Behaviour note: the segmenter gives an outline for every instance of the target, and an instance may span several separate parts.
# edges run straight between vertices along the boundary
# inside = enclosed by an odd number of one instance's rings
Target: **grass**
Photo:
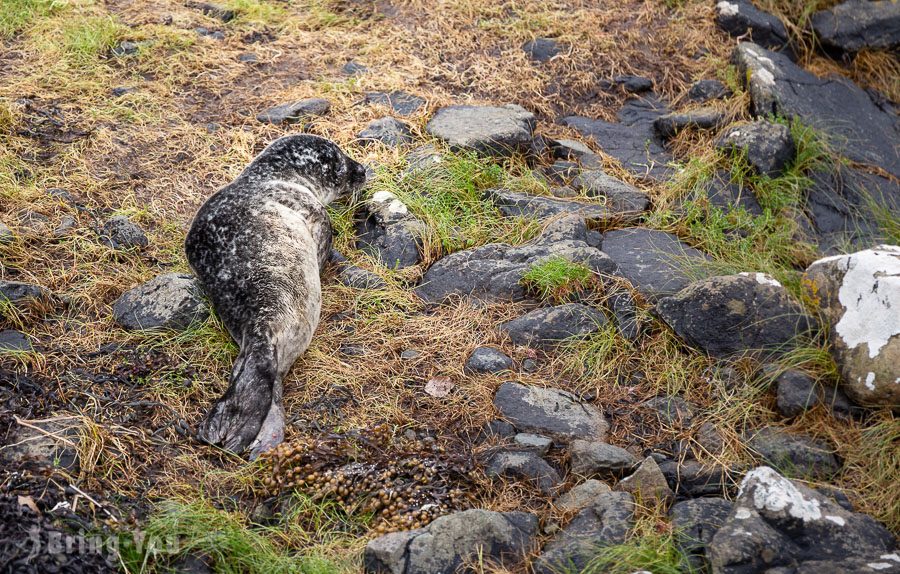
[[[608,546],[598,548],[596,556],[581,570],[576,574],[631,574],[638,571],[648,571],[657,574],[681,574],[693,572],[684,556],[675,545],[671,534],[648,534],[634,537],[624,544]]]
[[[544,299],[551,299],[557,301],[563,301],[568,299],[572,296],[587,289],[594,276],[591,270],[583,264],[572,262],[562,256],[553,256],[535,264],[522,275],[521,283],[526,289]]]
[[[123,28],[112,18],[108,16],[97,16],[74,20],[63,28],[62,45],[63,50],[76,64],[85,65],[92,63],[100,56],[105,54],[115,46],[123,33]]]
[[[0,39],[7,39],[12,37],[30,24],[33,20],[45,17],[56,11],[66,3],[55,0],[0,0]]]

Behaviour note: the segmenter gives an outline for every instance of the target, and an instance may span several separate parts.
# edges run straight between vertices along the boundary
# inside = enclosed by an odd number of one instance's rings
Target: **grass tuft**
[[[521,282],[526,289],[544,299],[559,301],[567,300],[572,296],[587,289],[594,278],[592,271],[583,264],[572,262],[562,256],[553,256],[533,265],[522,277]]]
[[[0,0],[0,39],[10,38],[25,28],[34,20],[51,14],[66,3],[55,0]]]

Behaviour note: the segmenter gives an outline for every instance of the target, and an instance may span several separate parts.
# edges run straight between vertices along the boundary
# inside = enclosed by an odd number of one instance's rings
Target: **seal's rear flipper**
[[[236,453],[242,453],[255,441],[272,408],[277,382],[275,353],[272,345],[264,340],[247,346],[242,350],[235,363],[230,386],[224,395],[215,403],[198,429],[198,438],[203,441],[226,449]]]
[[[284,440],[285,418],[283,408],[279,405],[274,400],[256,438],[250,445],[250,459],[255,460],[259,455],[272,449]]]

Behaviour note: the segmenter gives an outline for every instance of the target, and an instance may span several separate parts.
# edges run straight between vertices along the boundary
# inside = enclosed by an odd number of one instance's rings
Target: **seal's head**
[[[281,179],[305,185],[318,194],[320,202],[327,204],[341,196],[353,193],[362,187],[366,180],[366,170],[364,166],[350,158],[334,143],[324,138],[307,134],[284,136],[270,144],[251,164],[244,173],[245,177],[259,179]]]

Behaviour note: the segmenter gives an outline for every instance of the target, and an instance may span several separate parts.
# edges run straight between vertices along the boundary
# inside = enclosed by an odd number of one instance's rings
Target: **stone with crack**
[[[582,401],[570,393],[562,390],[525,385],[515,382],[504,382],[495,394],[493,403],[502,417],[511,423],[520,431],[537,433],[549,436],[557,443],[565,444],[574,439],[583,439],[601,441],[605,440],[609,425],[603,413],[596,407]]]

